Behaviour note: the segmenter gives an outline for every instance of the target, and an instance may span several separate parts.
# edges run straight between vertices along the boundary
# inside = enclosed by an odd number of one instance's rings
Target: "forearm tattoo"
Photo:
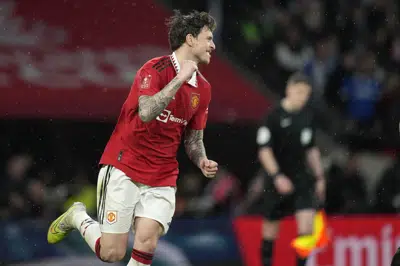
[[[201,159],[206,158],[206,153],[203,140],[203,130],[195,130],[187,129],[185,133],[185,137],[184,142],[185,149],[188,156],[193,162],[195,165],[200,166],[200,163]]]
[[[139,96],[139,116],[143,122],[147,122],[151,121],[157,117],[168,105],[171,101],[182,84],[182,81],[176,77],[172,81],[165,86],[162,90],[152,96]]]

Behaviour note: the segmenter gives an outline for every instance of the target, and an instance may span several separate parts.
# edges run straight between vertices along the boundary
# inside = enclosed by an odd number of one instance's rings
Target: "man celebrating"
[[[123,106],[117,123],[100,161],[102,167],[99,174],[97,200],[98,222],[88,216],[83,203],[75,203],[70,209],[51,224],[48,233],[48,241],[53,244],[60,241],[72,230],[77,228],[87,243],[100,259],[107,262],[113,262],[123,260],[126,251],[129,231],[132,225],[135,232],[134,246],[128,266],[150,265],[159,237],[168,231],[175,208],[175,189],[178,172],[177,151],[183,135],[187,155],[201,170],[205,176],[211,178],[215,176],[218,168],[217,163],[207,158],[203,142],[203,131],[206,125],[209,104],[211,97],[211,86],[198,70],[198,64],[208,64],[215,49],[212,32],[216,29],[216,22],[208,13],[195,11],[186,15],[177,12],[168,20],[170,46],[173,54],[151,59],[137,73],[130,92]]]

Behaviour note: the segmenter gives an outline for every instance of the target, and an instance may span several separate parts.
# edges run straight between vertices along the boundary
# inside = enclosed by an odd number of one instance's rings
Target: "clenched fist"
[[[217,163],[214,161],[206,159],[203,159],[200,163],[200,168],[201,170],[204,175],[205,176],[209,178],[213,178],[215,177],[218,170],[218,163]]]
[[[181,68],[178,74],[177,75],[182,81],[186,81],[190,79],[192,77],[193,73],[197,71],[198,69],[197,63],[191,60],[184,60],[181,64]]]

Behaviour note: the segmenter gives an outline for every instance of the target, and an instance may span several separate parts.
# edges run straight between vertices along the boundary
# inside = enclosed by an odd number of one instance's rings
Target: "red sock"
[[[144,252],[134,249],[132,251],[131,257],[136,261],[146,265],[150,265],[152,261],[153,257],[153,254]]]
[[[107,262],[103,260],[100,255],[100,248],[101,250],[100,239],[102,238],[98,238],[95,245],[95,251],[96,255],[101,261],[105,262]]]

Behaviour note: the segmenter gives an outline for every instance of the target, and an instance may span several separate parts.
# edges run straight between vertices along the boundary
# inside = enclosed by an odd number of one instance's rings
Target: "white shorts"
[[[167,233],[175,211],[175,197],[176,187],[153,187],[138,183],[133,182],[125,173],[114,167],[106,165],[102,167],[99,173],[97,188],[97,210],[98,220],[100,224],[101,232],[108,233],[126,233],[130,230],[135,217],[144,217],[152,219],[160,223],[163,228],[163,234]]]

